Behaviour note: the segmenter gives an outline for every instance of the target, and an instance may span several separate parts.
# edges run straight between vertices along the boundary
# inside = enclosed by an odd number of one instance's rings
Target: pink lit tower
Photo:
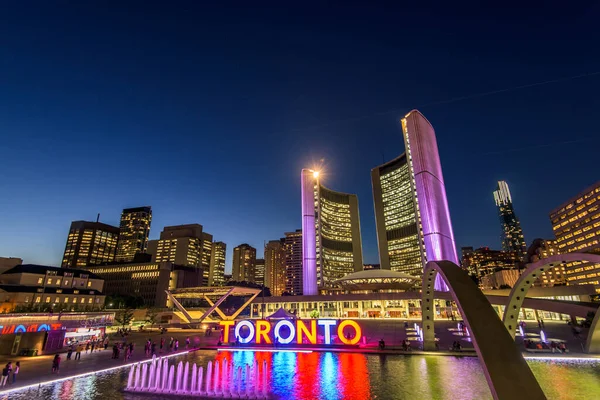
[[[414,275],[422,275],[425,264],[429,261],[448,260],[458,264],[457,255],[434,128],[418,110],[412,110],[401,121],[406,152],[398,157],[375,168],[371,172],[381,269],[389,269]],[[443,290],[443,286],[435,285]]]

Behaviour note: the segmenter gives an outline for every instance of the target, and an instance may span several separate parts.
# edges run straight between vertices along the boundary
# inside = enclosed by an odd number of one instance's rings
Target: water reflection
[[[476,358],[368,355],[349,353],[294,353],[288,352],[270,353],[242,351],[217,353],[209,351],[202,351],[183,356],[177,360],[194,362],[205,367],[208,361],[216,358],[221,362],[226,359],[236,366],[254,365],[255,360],[261,365],[265,360],[271,375],[271,391],[278,398],[286,400],[300,399],[304,400],[321,399],[343,400],[388,399],[490,399],[491,397],[481,366]],[[600,364],[569,362],[548,362],[530,361],[531,367],[549,399],[600,398]],[[76,399],[107,400],[118,399],[137,400],[149,397],[145,395],[122,393],[129,370],[122,370],[65,381],[52,386],[11,394],[10,399],[24,400],[53,399]],[[183,400],[188,398],[176,396],[172,399]]]

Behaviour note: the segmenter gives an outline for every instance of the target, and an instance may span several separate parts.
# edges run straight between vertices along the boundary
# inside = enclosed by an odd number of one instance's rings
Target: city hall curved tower
[[[458,264],[456,249],[435,133],[431,124],[418,110],[412,110],[401,121],[406,152],[396,158],[371,170],[378,242],[381,268],[404,272],[420,276],[427,261],[448,260]]]
[[[333,191],[320,184],[320,177],[317,171],[303,169],[301,174],[303,257],[303,295],[317,295],[319,288],[329,287],[333,281],[341,278],[350,273],[362,270],[362,248],[357,195]]]

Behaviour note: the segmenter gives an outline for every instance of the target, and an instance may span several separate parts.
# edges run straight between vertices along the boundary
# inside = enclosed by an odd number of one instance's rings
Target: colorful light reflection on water
[[[209,359],[227,360],[237,366],[253,365],[256,360],[261,365],[265,360],[270,370],[272,393],[278,398],[287,400],[338,399],[453,399],[492,399],[479,361],[475,358],[428,356],[367,355],[355,353],[306,353],[278,352],[272,353],[245,351],[225,352],[199,351],[182,357],[177,360],[195,362],[205,367]],[[549,399],[600,398],[600,364],[585,362],[552,362],[529,361],[530,365]],[[63,400],[74,399],[108,400],[117,399],[137,400],[148,395],[123,393],[128,371],[124,370],[69,380],[36,390],[11,394],[10,399],[31,400],[54,398]],[[192,398],[176,396],[172,399],[186,400]]]

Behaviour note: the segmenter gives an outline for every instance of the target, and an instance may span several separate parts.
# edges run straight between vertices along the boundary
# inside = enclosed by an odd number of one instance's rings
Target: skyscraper
[[[150,240],[148,246],[148,253],[152,254],[152,262],[170,262],[182,266],[189,266],[197,268],[203,267],[203,227],[199,224],[187,224],[181,225],[164,227],[159,240]],[[206,271],[208,275],[208,266]]]
[[[286,275],[285,238],[269,241],[265,246],[264,254],[265,264],[265,286],[269,287],[272,295],[275,296],[281,296],[286,289]]]
[[[262,285],[265,284],[265,260],[264,258],[262,259],[256,259],[255,270],[255,283]]]
[[[405,153],[393,160],[375,168],[371,172],[378,243],[381,269],[389,269],[414,275],[421,275],[426,257],[425,250],[416,210],[414,183]]]
[[[401,121],[406,152],[398,157],[371,170],[377,234],[381,269],[390,269],[420,276],[428,260],[447,260],[458,263],[452,227],[435,133],[429,121],[417,110],[412,110]]]
[[[501,235],[502,247],[503,251],[514,251],[521,260],[526,253],[527,249],[520,223],[515,213],[509,188],[505,181],[498,181],[497,189],[494,192],[494,197],[498,212],[502,231]]]
[[[285,270],[286,278],[285,291],[292,295],[303,295],[303,237],[302,230],[297,230],[294,232],[286,232],[284,241],[285,261]]]
[[[73,221],[71,224],[62,261],[61,266],[64,268],[80,268],[92,265],[114,262],[119,234],[119,228],[98,222],[78,221]]]
[[[202,242],[201,261],[201,265],[203,269],[203,285],[208,285],[209,278],[210,272],[210,266],[212,251],[212,247],[213,235],[210,234],[203,231],[202,236]]]
[[[256,249],[247,244],[242,244],[234,248],[233,257],[232,279],[239,282],[241,281],[256,282],[255,278],[256,256]]]
[[[117,253],[115,259],[118,262],[129,262],[133,261],[136,254],[146,252],[148,244],[148,240],[152,217],[152,211],[150,206],[143,207],[124,209],[121,216],[119,238],[117,248]]]
[[[310,295],[318,294],[318,288],[330,287],[333,281],[341,278],[350,273],[362,270],[362,249],[357,195],[333,191],[320,184],[320,175],[318,171],[303,169],[301,175],[303,252],[303,295]]]
[[[213,242],[211,248],[211,254],[208,283],[208,286],[221,286],[225,284],[225,279],[224,274],[225,268],[226,244],[222,242]]]

